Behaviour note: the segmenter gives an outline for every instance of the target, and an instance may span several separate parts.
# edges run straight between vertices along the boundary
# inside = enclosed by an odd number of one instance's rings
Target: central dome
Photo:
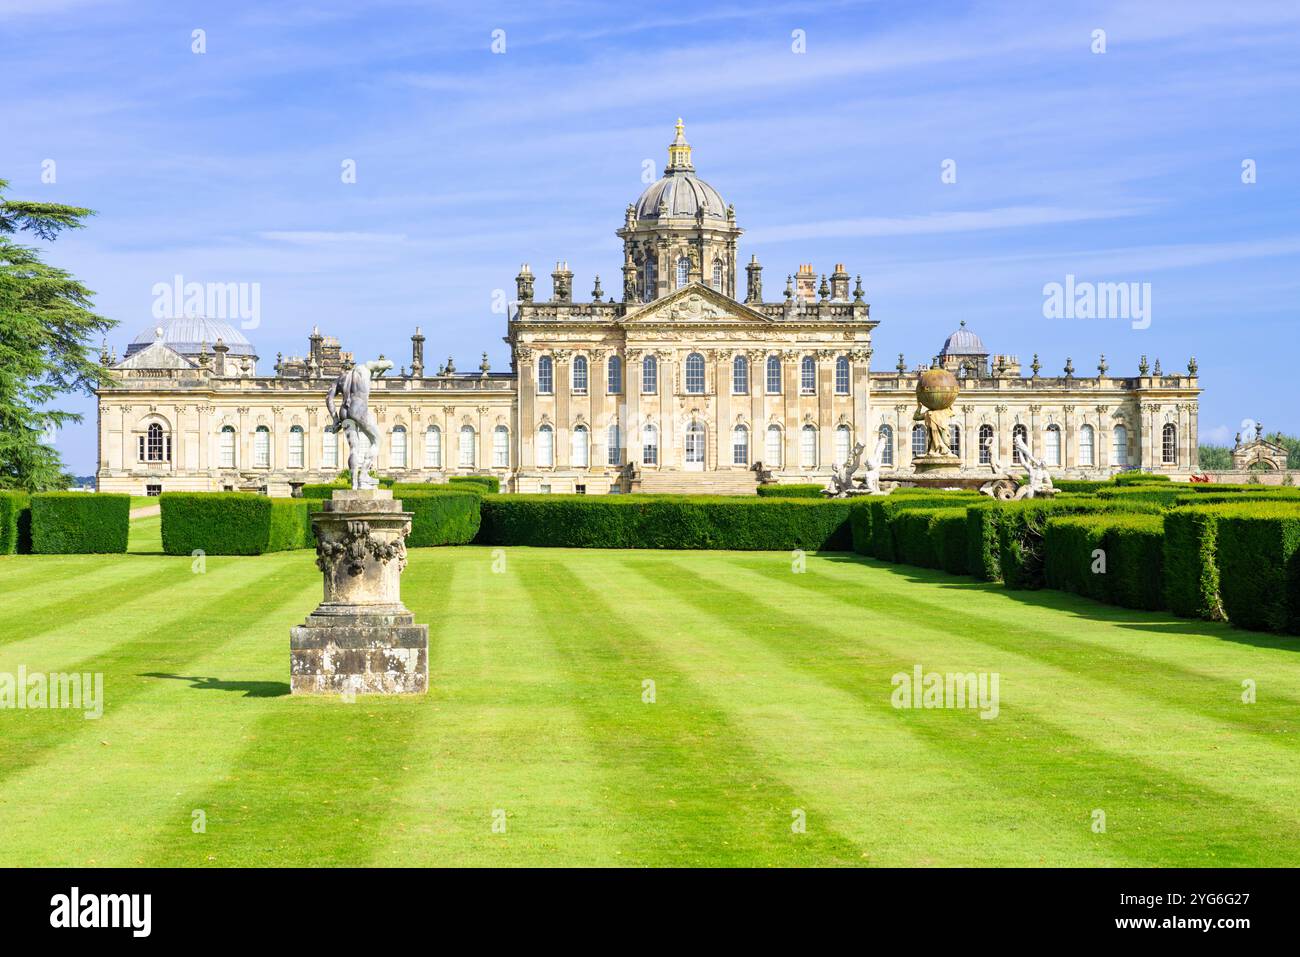
[[[129,357],[149,347],[153,342],[161,340],[164,344],[179,354],[190,357],[198,356],[205,349],[210,353],[218,340],[222,340],[232,356],[255,356],[254,347],[236,327],[224,320],[201,317],[182,316],[166,320],[162,320],[142,331],[127,348],[125,355]],[[163,335],[157,335],[160,328]]]
[[[945,341],[940,356],[987,356],[988,352],[979,336],[972,331],[966,328],[966,322],[962,319],[959,329],[950,335]]]
[[[678,119],[675,138],[669,147],[669,163],[665,170],[665,175],[645,189],[635,204],[635,216],[637,220],[658,220],[661,206],[666,206],[666,215],[671,218],[695,218],[702,210],[705,218],[723,221],[727,220],[727,205],[720,193],[712,186],[696,176],[691,161],[691,148],[685,140],[683,122]]]

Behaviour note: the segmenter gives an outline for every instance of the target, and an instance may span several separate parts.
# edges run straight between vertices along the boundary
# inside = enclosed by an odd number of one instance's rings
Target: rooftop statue
[[[348,467],[351,473],[351,486],[353,490],[377,488],[379,481],[370,475],[379,441],[378,426],[368,402],[372,377],[379,375],[393,367],[393,362],[381,358],[354,366],[342,372],[331,386],[326,396],[326,406],[332,421],[331,431],[344,431],[349,446]],[[336,408],[334,401],[336,395],[342,400]]]

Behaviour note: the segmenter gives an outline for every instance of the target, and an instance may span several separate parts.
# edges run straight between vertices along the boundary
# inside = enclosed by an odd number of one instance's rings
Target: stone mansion
[[[628,206],[618,231],[624,252],[620,292],[606,296],[597,277],[589,301],[574,300],[574,275],[563,261],[552,271],[549,298],[539,300],[528,264],[516,276],[517,301],[508,318],[511,370],[491,371],[485,358],[477,371],[425,367],[423,334],[412,335],[409,365],[375,380],[370,401],[382,434],[377,470],[402,481],[440,481],[451,475],[496,474],[505,492],[754,492],[758,462],[779,482],[823,482],[859,440],[871,448],[885,436],[885,477],[907,476],[912,457],[924,452],[924,430],[912,421],[919,368],[872,369],[872,317],[861,286],[838,264],[828,276],[802,265],[774,299],[764,299],[762,267],[755,256],[741,266],[736,211],[696,173],[680,120],[663,176]],[[324,396],[333,379],[354,360],[337,339],[312,330],[306,357],[278,357],[271,374],[259,374],[257,348],[228,321],[186,316],[153,325],[130,343],[121,362],[104,350],[115,381],[98,392],[98,487],[101,491],[252,490],[288,495],[296,484],[331,480],[346,464],[346,443],[328,429]],[[960,386],[949,443],[967,470],[988,472],[990,455],[1010,466],[1016,433],[1061,477],[1100,477],[1133,468],[1184,475],[1196,469],[1198,384],[1195,360],[1181,373],[1142,361],[1135,375],[1113,375],[1102,358],[1094,375],[1077,375],[1069,359],[1061,375],[1042,376],[1036,355],[1027,375],[1015,355],[991,353],[963,321],[932,360],[956,373]]]

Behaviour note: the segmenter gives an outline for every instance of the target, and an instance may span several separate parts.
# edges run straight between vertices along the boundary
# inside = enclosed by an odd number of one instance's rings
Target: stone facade
[[[597,277],[589,301],[576,301],[568,263],[556,263],[549,300],[536,300],[534,275],[526,264],[516,277],[517,302],[507,322],[512,368],[458,372],[451,360],[435,373],[424,368],[424,335],[415,330],[410,366],[373,382],[371,404],[383,434],[378,470],[404,481],[439,481],[456,474],[494,474],[512,492],[753,491],[757,462],[783,482],[824,481],[857,440],[871,446],[883,429],[891,436],[884,477],[911,472],[916,380],[927,365],[872,372],[872,320],[861,283],[838,264],[827,278],[806,264],[787,277],[781,299],[764,301],[761,263],[746,262],[743,299],[738,291],[739,229],[734,209],[696,175],[680,122],[664,175],[629,206],[617,234],[625,247],[621,297],[606,296]],[[106,491],[257,489],[287,495],[295,484],[332,479],[346,463],[346,444],[325,431],[324,392],[353,355],[313,329],[306,357],[277,357],[273,375],[257,375],[255,348],[229,323],[184,317],[138,336],[121,363],[105,352],[118,382],[99,391],[99,489]],[[1028,376],[1014,355],[990,354],[963,322],[932,361],[956,373],[962,390],[954,408],[952,447],[966,469],[983,470],[981,434],[1004,465],[1013,461],[1012,432],[1022,428],[1033,453],[1061,476],[1101,477],[1129,467],[1185,475],[1196,470],[1199,383],[1194,359],[1185,373],[1166,374],[1143,359],[1135,376],[1113,376],[1102,358],[1096,376],[1077,376],[1069,359],[1060,376],[1041,376],[1036,355]]]

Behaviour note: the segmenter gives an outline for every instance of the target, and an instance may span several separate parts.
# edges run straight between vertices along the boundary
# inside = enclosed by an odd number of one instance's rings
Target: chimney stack
[[[558,261],[554,272],[552,273],[553,285],[552,302],[572,302],[572,287],[573,273],[568,267],[567,261]]]
[[[762,281],[761,277],[762,267],[758,261],[756,255],[752,255],[750,263],[746,265],[747,283],[746,303],[762,303]]]
[[[412,347],[411,376],[416,379],[423,378],[423,351],[425,338],[422,334],[419,326],[411,338]]]

